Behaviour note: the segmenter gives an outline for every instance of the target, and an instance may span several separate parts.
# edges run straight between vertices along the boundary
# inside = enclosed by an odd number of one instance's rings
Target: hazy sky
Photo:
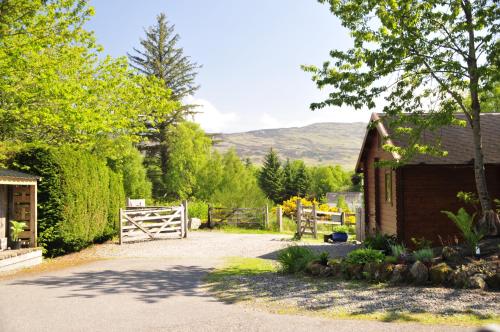
[[[105,53],[115,56],[123,56],[139,43],[139,38],[144,37],[144,28],[154,24],[157,13],[164,12],[181,37],[179,44],[192,59],[203,66],[197,79],[201,87],[190,102],[200,104],[202,113],[196,119],[208,132],[236,132],[256,129],[299,126],[317,122],[343,122],[368,121],[369,112],[333,109],[311,112],[308,107],[311,102],[322,100],[328,91],[319,91],[311,80],[309,75],[300,69],[300,64],[312,64],[321,65],[332,48],[347,48],[352,44],[347,32],[330,12],[328,7],[313,0],[170,0],[90,0],[96,12],[87,27],[94,30],[98,41],[105,48]]]

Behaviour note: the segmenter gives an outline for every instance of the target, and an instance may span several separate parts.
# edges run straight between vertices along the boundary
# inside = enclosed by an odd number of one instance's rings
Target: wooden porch
[[[0,169],[0,250],[4,250],[12,246],[10,224],[12,220],[23,222],[26,224],[26,228],[19,236],[23,248],[37,247],[37,183],[38,177],[24,173],[16,171],[4,169]]]

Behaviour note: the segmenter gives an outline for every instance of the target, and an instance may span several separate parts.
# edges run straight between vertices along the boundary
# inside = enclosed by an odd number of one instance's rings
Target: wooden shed
[[[368,126],[356,167],[356,172],[363,173],[364,188],[365,226],[365,234],[372,235],[377,232],[396,235],[403,242],[411,245],[411,238],[425,238],[438,244],[439,237],[446,241],[452,240],[459,232],[453,223],[441,211],[446,210],[455,212],[465,204],[456,198],[458,191],[475,192],[473,139],[470,127],[447,126],[433,132],[429,131],[424,133],[421,138],[425,142],[432,142],[439,137],[443,149],[449,153],[444,157],[436,157],[428,155],[419,155],[409,162],[394,169],[374,166],[377,161],[400,159],[399,155],[385,151],[382,147],[383,143],[400,147],[402,143],[391,139],[391,131],[384,122],[383,114],[372,113],[371,120],[374,126]],[[492,197],[500,198],[500,114],[481,114],[483,146],[489,192]]]
[[[10,244],[10,221],[13,220],[25,222],[27,226],[24,232],[20,233],[20,238],[24,247],[36,247],[37,243],[37,183],[38,177],[16,171],[4,169],[0,169],[0,250],[6,249]]]

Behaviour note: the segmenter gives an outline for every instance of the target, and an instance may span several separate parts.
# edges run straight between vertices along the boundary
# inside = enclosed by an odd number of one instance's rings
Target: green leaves
[[[460,208],[456,214],[449,211],[440,211],[445,214],[454,222],[457,227],[461,232],[464,238],[467,242],[472,252],[474,253],[477,245],[482,238],[484,237],[484,233],[481,231],[476,231],[474,228],[474,219],[476,214],[470,215],[467,212],[464,208]]]

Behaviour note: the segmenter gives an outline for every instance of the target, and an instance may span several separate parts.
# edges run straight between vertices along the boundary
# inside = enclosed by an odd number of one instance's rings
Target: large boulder
[[[330,268],[331,272],[331,274],[330,275],[335,278],[338,278],[342,276],[342,261],[338,259],[333,259],[328,262],[328,267]]]
[[[403,264],[398,264],[394,266],[394,267],[390,280],[391,283],[401,283],[407,280],[408,272],[409,269],[407,265]]]
[[[486,276],[483,274],[477,274],[471,277],[470,277],[467,283],[467,287],[473,289],[478,289],[485,290],[487,287],[486,280],[485,282]]]
[[[375,271],[375,277],[374,275],[375,280],[383,282],[387,281],[390,279],[395,267],[395,265],[391,263],[384,263],[379,265],[377,271]]]
[[[363,273],[363,277],[368,280],[372,280],[375,279],[375,276],[380,264],[372,262],[371,262],[364,264],[362,275]]]
[[[363,273],[363,265],[361,264],[348,264],[345,268],[344,272],[348,278],[353,279],[361,280],[363,276],[362,271]]]
[[[410,271],[411,280],[416,284],[421,285],[426,283],[428,279],[429,274],[428,269],[425,264],[419,261],[416,261],[411,267],[409,273]]]
[[[444,284],[448,282],[451,274],[453,271],[453,269],[443,262],[443,263],[438,264],[431,267],[429,271],[430,279],[432,283],[436,285],[440,285]]]
[[[325,266],[318,262],[314,261],[309,263],[308,264],[306,267],[306,272],[314,276],[319,276],[322,274],[325,267]]]

